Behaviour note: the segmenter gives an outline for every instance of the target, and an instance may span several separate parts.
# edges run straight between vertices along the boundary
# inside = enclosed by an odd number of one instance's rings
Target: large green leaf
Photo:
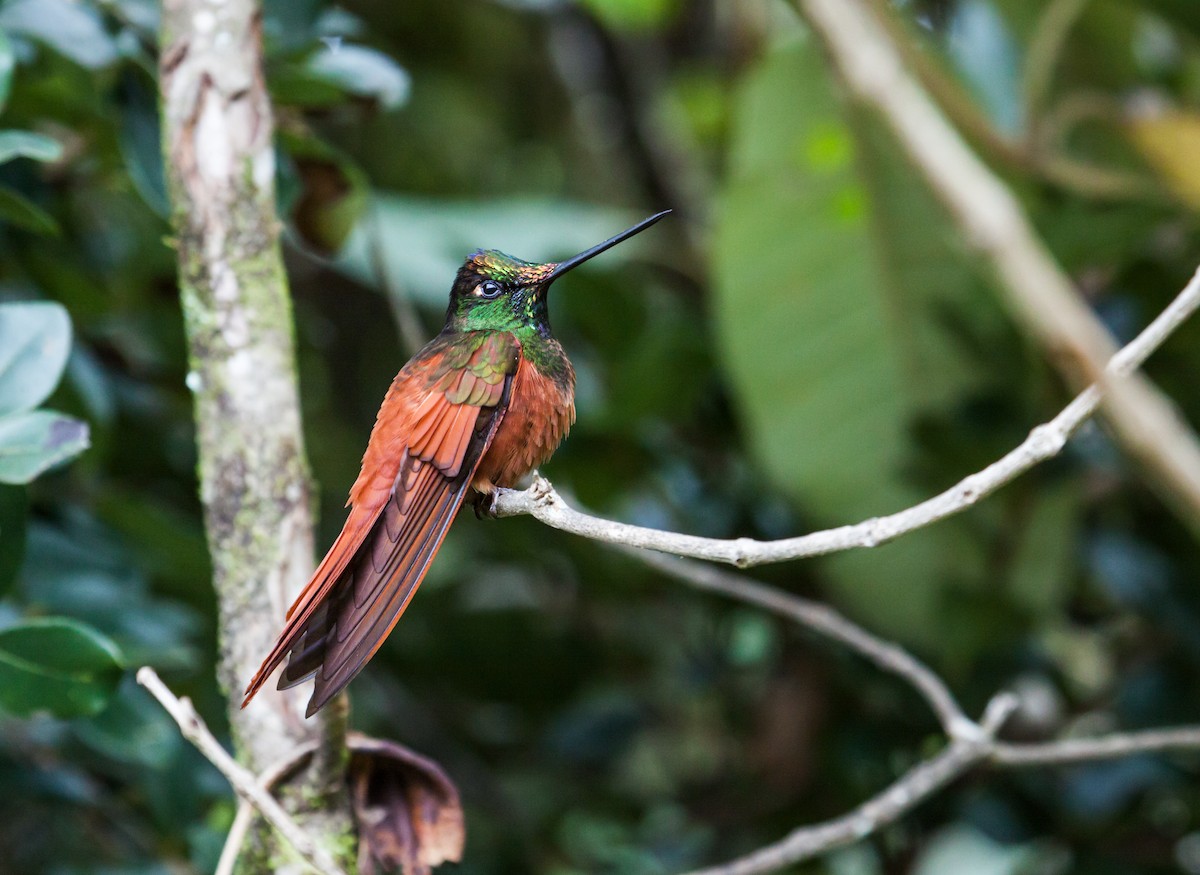
[[[102,710],[115,690],[122,671],[121,657],[115,645],[88,626],[74,621],[53,618],[29,621],[0,631],[0,708],[23,717],[42,710],[63,718],[95,714]]]
[[[57,385],[65,368],[71,345],[71,325],[66,311],[60,304],[45,302],[0,304],[0,415],[32,409],[45,400]]]
[[[854,146],[814,45],[794,42],[772,53],[750,77],[737,98],[731,173],[714,238],[713,263],[718,327],[723,350],[754,449],[779,483],[825,514],[841,516],[888,510],[878,505],[881,483],[890,482],[904,450],[900,439],[905,415],[898,349],[886,325],[887,309],[873,255],[867,196],[856,171]]]
[[[76,419],[53,411],[39,410],[0,417],[0,484],[23,484],[29,482],[45,471],[77,455],[89,446],[89,430],[86,424]]]
[[[979,265],[972,261],[941,205],[921,182],[881,120],[865,111],[854,111],[852,121],[862,177],[869,193],[873,231],[871,248],[887,309],[881,315],[895,344],[896,366],[902,381],[906,409],[913,413],[943,409],[958,402],[964,394],[979,390],[987,381],[991,356],[971,348],[971,338],[994,337],[1006,323]]]
[[[794,41],[771,51],[737,95],[731,172],[714,241],[714,272],[720,340],[753,449],[778,484],[801,500],[817,520],[840,524],[895,511],[916,502],[925,494],[904,476],[912,457],[911,425],[918,414],[955,401],[979,381],[980,371],[955,345],[961,312],[977,306],[982,283],[958,247],[945,217],[874,120],[847,112],[830,89],[822,56],[812,42]],[[826,566],[837,597],[878,627],[913,640],[936,641],[935,620],[946,590],[981,574],[979,544],[952,523],[944,523],[881,548],[835,556]]]

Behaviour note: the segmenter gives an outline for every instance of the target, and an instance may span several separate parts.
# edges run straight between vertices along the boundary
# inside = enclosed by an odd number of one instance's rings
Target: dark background
[[[878,119],[842,99],[817,42],[786,3],[664,0],[353,2],[278,0],[265,4],[266,65],[280,132],[279,185],[295,311],[308,450],[320,495],[320,548],[332,541],[380,398],[417,337],[437,332],[456,262],[481,245],[540,262],[564,257],[666,206],[677,214],[554,286],[552,321],[579,374],[577,427],[543,473],[585,506],[613,518],[710,536],[776,538],[898,510],[995,460],[1070,397]],[[436,758],[459,785],[468,811],[465,873],[665,873],[727,858],[852,807],[940,743],[935,721],[912,691],[848,654],[747,607],[695,593],[603,547],[522,518],[482,523],[464,514],[394,636],[353,687],[353,724]],[[0,185],[20,194],[53,228],[11,206],[0,209],[0,299],[61,301],[76,328],[71,363],[50,405],[90,423],[93,447],[65,468],[0,492],[0,619],[75,616],[115,640],[130,668],[149,662],[220,731],[225,701],[213,682],[214,608],[198,501],[187,367],[158,155],[155,69],[156,5],[145,0],[8,0],[0,13],[15,68],[0,127],[41,131],[65,146],[59,161],[4,163]],[[1200,593],[1196,541],[1102,429],[1088,425],[1065,452],[967,513],[877,550],[762,569],[757,577],[833,604],[929,661],[973,712],[1003,686],[1019,686],[1034,704],[1008,730],[1019,739],[1200,720]],[[1172,298],[1200,260],[1200,6],[1188,0],[916,0],[889,6],[897,38],[972,145],[1012,184],[1053,251],[1118,340],[1127,340]],[[235,809],[232,793],[128,675],[105,712],[76,720],[0,717],[0,872],[128,874],[210,872]],[[1200,872],[1197,757],[1142,757],[1075,767],[973,775],[860,845],[792,871],[835,875]],[[1185,326],[1147,368],[1193,423],[1200,422],[1200,324]]]

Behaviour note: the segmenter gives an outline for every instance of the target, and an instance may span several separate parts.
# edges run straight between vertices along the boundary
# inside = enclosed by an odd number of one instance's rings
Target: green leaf
[[[944,409],[958,402],[965,394],[979,390],[987,383],[989,356],[977,354],[963,334],[966,327],[972,337],[993,336],[1007,323],[978,264],[969,257],[943,207],[917,176],[881,119],[861,109],[852,113],[856,149],[871,208],[872,249],[886,308],[880,315],[893,339],[907,408],[912,413]]]
[[[0,6],[0,28],[11,34],[25,36],[43,43],[83,67],[97,69],[108,66],[117,60],[119,53],[115,42],[106,30],[98,13],[92,6],[65,0],[9,0]]]
[[[662,27],[672,19],[680,7],[678,0],[581,0],[581,4],[606,26],[615,30],[642,31]]]
[[[908,507],[926,494],[906,478],[913,452],[911,431],[916,414],[959,400],[983,375],[955,344],[962,312],[979,295],[980,281],[956,247],[951,226],[878,125],[864,115],[850,115],[832,92],[823,60],[815,43],[795,41],[776,48],[748,78],[735,102],[731,171],[714,240],[713,261],[719,339],[754,453],[778,485],[801,500],[816,518],[829,524],[848,523]],[[936,619],[946,591],[981,574],[980,543],[952,520],[877,549],[837,555],[824,563],[837,598],[860,618],[893,635],[930,645],[937,643]]]
[[[51,411],[39,410],[0,417],[0,483],[21,484],[29,482],[45,471],[79,454],[89,446],[89,430],[85,422]]]
[[[48,302],[0,303],[0,415],[33,409],[46,399],[58,383],[66,365],[71,345],[71,324],[66,310],[60,304]]]
[[[102,710],[115,690],[122,672],[122,659],[115,645],[90,627],[74,621],[52,618],[28,621],[0,631],[0,708],[19,716],[28,716],[36,712],[47,711],[60,718],[94,715]]]
[[[126,100],[120,118],[119,145],[122,158],[137,192],[156,214],[165,218],[169,212],[160,141],[160,129],[156,95],[137,77],[128,74],[125,78]]]
[[[0,219],[27,230],[46,236],[58,235],[60,230],[56,220],[43,209],[11,189],[0,187]]]
[[[855,168],[855,145],[826,79],[822,58],[814,43],[793,43],[770,54],[744,85],[736,103],[731,173],[714,238],[713,265],[719,339],[754,450],[776,481],[822,514],[844,521],[893,510],[895,474],[903,457],[906,409],[897,343],[888,329],[889,311],[872,254],[873,240],[867,196]]]
[[[19,157],[26,157],[43,162],[52,162],[61,159],[63,151],[62,145],[56,140],[48,136],[29,131],[17,130],[1,130],[0,135],[0,165]]]
[[[327,77],[310,69],[309,64],[297,62],[281,62],[268,68],[268,86],[274,104],[282,106],[317,107],[330,106],[343,103],[346,98],[346,92],[341,86]]]
[[[376,50],[360,46],[337,43],[326,47],[311,58],[307,68],[317,76],[340,87],[347,92],[375,100],[385,109],[393,109],[403,104],[407,99],[411,86],[409,74],[388,56]]]

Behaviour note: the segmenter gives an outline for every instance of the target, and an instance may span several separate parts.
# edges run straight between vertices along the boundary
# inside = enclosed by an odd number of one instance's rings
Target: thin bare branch
[[[841,643],[884,670],[906,681],[922,696],[938,718],[949,741],[947,748],[904,773],[889,787],[845,815],[823,823],[798,828],[778,841],[730,862],[695,872],[688,875],[748,875],[772,871],[821,855],[858,840],[897,820],[918,804],[976,766],[986,763],[1005,769],[1108,759],[1140,753],[1187,750],[1200,751],[1200,726],[1105,735],[1099,737],[1016,744],[996,740],[996,733],[1020,702],[1014,694],[1002,691],[993,698],[983,718],[977,722],[967,717],[943,680],[900,646],[873,635],[828,607],[712,566],[627,547],[618,548],[666,574],[702,590],[719,593],[794,620],[801,625]]]
[[[1181,727],[1170,729],[1159,729],[1125,733],[1115,733],[1093,738],[1074,738],[1038,743],[1013,744],[996,743],[988,757],[997,765],[1016,767],[1069,763],[1118,758],[1135,754],[1187,750],[1200,750],[1200,727]]]
[[[214,875],[233,875],[241,850],[249,831],[255,820],[255,805],[243,798],[239,805],[235,818],[227,835]],[[323,749],[320,742],[314,741],[299,746],[286,758],[259,776],[258,783],[265,793],[270,794],[277,783],[296,769],[315,753],[319,755]]]
[[[498,490],[494,507],[498,516],[530,514],[546,525],[596,540],[746,567],[880,545],[968,508],[1035,465],[1059,454],[1072,434],[1095,412],[1103,396],[1099,384],[1088,387],[1053,419],[1033,429],[1019,446],[981,471],[968,476],[937,496],[891,515],[788,539],[761,541],[749,538],[715,539],[664,531],[604,519],[572,509],[545,478],[538,476],[527,490]],[[1200,269],[1172,303],[1133,340],[1110,359],[1105,374],[1122,376],[1133,371],[1180,325],[1200,306]]]
[[[984,717],[978,722],[967,716],[942,678],[900,646],[874,635],[828,607],[719,568],[692,561],[626,547],[617,548],[675,579],[701,590],[718,593],[781,615],[844,645],[881,669],[909,683],[936,714],[950,743],[942,752],[910,769],[885,790],[847,814],[825,823],[798,828],[786,837],[747,856],[691,875],[744,875],[770,871],[820,855],[857,840],[896,820],[929,796],[974,767],[986,762],[1002,769],[1109,759],[1140,753],[1188,750],[1200,751],[1200,726],[1018,744],[999,741],[994,736],[1019,703],[1015,695],[1003,692],[994,697]]]
[[[153,695],[178,724],[183,735],[227,778],[239,796],[259,811],[263,816],[306,862],[323,875],[344,875],[343,871],[326,850],[319,845],[294,821],[251,772],[236,762],[212,735],[187,698],[178,699],[150,667],[143,667],[137,673],[137,681]]]
[[[776,870],[853,843],[897,820],[912,808],[968,771],[988,756],[994,734],[1017,705],[1009,694],[1001,694],[992,700],[978,725],[981,731],[977,739],[955,739],[945,749],[909,770],[884,790],[846,814],[823,823],[798,828],[779,841],[728,863],[688,873],[688,875],[753,875]]]
[[[801,9],[823,39],[840,74],[855,95],[882,115],[911,159],[960,226],[965,240],[989,260],[1002,282],[1006,300],[1014,314],[1046,349],[1049,358],[1075,386],[1097,379],[1106,384],[1105,411],[1120,443],[1144,466],[1161,495],[1188,525],[1200,533],[1200,442],[1167,399],[1146,378],[1103,370],[1115,351],[1113,341],[1041,241],[1012,192],[975,155],[903,65],[899,52],[864,0],[797,0]]]

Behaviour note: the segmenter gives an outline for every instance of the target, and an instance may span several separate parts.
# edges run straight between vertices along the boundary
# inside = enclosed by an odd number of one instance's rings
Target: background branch
[[[947,685],[937,674],[897,644],[879,638],[828,607],[711,566],[654,553],[621,548],[667,575],[704,591],[715,592],[784,616],[815,632],[840,643],[912,686],[937,716],[949,742],[943,750],[906,771],[888,787],[848,813],[824,823],[798,828],[781,840],[728,863],[694,872],[688,875],[749,875],[776,870],[823,854],[856,841],[901,818],[914,807],[973,768],[984,763],[1005,768],[1063,764],[1114,758],[1140,753],[1186,750],[1200,751],[1200,726],[1107,735],[1093,738],[1064,739],[1039,743],[1008,743],[995,739],[1005,720],[1021,705],[1014,693],[1001,692],[992,697],[983,717],[977,722],[964,713]]]
[[[882,115],[911,159],[956,220],[967,243],[982,253],[995,269],[1012,312],[1044,347],[1051,361],[1074,386],[1102,378],[1110,384],[1104,401],[1107,417],[1120,443],[1145,467],[1157,489],[1185,522],[1200,534],[1200,443],[1166,398],[1143,377],[1114,374],[1103,377],[1104,365],[1116,351],[1112,340],[1040,240],[1013,194],[976,156],[907,71],[886,32],[863,0],[799,0],[800,8],[824,40],[836,68],[855,95]]]
[[[137,681],[152,694],[177,723],[183,735],[222,773],[245,802],[257,809],[306,862],[323,875],[345,875],[329,854],[307,834],[283,809],[254,775],[235,761],[212,735],[189,700],[175,697],[151,667],[142,667],[137,674]]]
[[[1107,378],[1103,384],[1090,385],[1053,419],[1033,429],[1024,442],[988,467],[968,476],[940,494],[907,509],[855,524],[774,541],[708,538],[652,529],[603,519],[572,509],[544,478],[538,477],[526,491],[499,490],[493,507],[499,516],[530,514],[547,525],[597,540],[745,567],[879,545],[968,508],[1035,465],[1059,454],[1074,431],[1096,410],[1113,381]],[[1130,373],[1200,306],[1200,269],[1168,307],[1111,359],[1103,372],[1116,378]]]
[[[1081,392],[1054,420],[1037,427],[1021,445],[996,462],[939,495],[899,513],[850,526],[772,542],[704,538],[609,521],[571,508],[546,480],[539,476],[526,491],[500,490],[494,508],[502,516],[526,513],[553,527],[615,545],[662,572],[702,590],[716,592],[788,618],[847,647],[912,686],[933,710],[950,742],[944,750],[909,770],[883,791],[845,815],[824,823],[798,828],[783,839],[729,863],[693,872],[688,875],[749,875],[776,870],[850,844],[892,822],[972,768],[985,762],[1000,768],[1069,763],[1172,750],[1200,750],[1200,726],[1026,744],[996,741],[995,734],[1018,702],[1011,693],[995,695],[984,717],[978,723],[967,716],[942,678],[903,648],[875,636],[830,608],[722,570],[660,553],[671,553],[744,566],[781,561],[879,544],[965,509],[1038,463],[1059,453],[1069,437],[1097,408],[1113,381],[1108,379]],[[1129,374],[1200,306],[1200,269],[1169,306],[1106,364],[1106,375]]]

